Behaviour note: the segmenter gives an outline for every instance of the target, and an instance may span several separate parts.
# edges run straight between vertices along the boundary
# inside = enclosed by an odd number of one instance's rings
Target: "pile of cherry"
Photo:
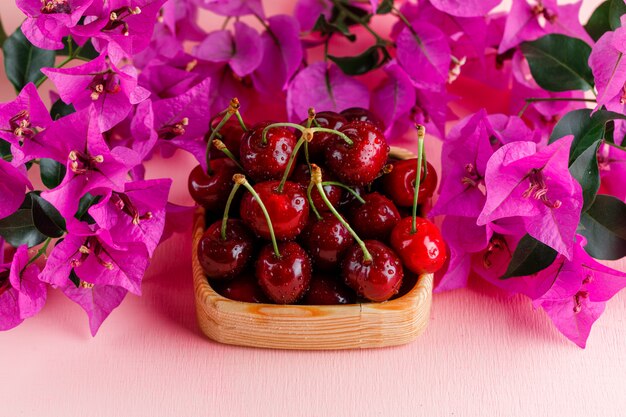
[[[354,108],[338,113],[326,111],[315,114],[311,108],[308,119],[299,124],[263,122],[247,129],[238,110],[240,104],[234,98],[228,109],[214,118],[207,146],[207,171],[198,165],[190,174],[188,185],[192,198],[206,209],[207,228],[198,245],[197,252],[200,263],[215,290],[231,299],[248,302],[301,303],[313,305],[352,303],[365,300],[381,302],[411,289],[419,274],[435,272],[446,260],[446,248],[440,233],[434,224],[416,215],[418,207],[431,197],[437,182],[435,170],[423,157],[424,128],[418,125],[418,159],[391,160],[381,121],[365,109]]]

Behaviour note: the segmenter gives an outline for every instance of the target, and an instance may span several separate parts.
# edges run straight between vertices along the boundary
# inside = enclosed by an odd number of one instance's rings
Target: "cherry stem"
[[[253,196],[259,205],[263,213],[267,223],[275,255],[278,259],[282,257],[279,251],[273,227],[273,225],[266,207],[258,194],[250,184],[249,184],[244,175],[240,174],[235,174],[233,177],[233,181],[237,184],[243,185]]]
[[[312,107],[308,109],[308,116],[306,124],[306,129],[310,129],[314,121],[316,122],[317,126],[319,126],[319,122],[318,124],[316,120],[315,121],[316,113],[313,107]],[[310,170],[310,162],[309,151],[308,142],[305,142],[304,146],[305,160]]]
[[[310,140],[304,132],[301,137],[298,141],[291,154],[287,165],[283,174],[283,176],[277,190],[278,193],[282,193],[286,182],[289,176],[291,169],[296,158],[298,152],[303,143],[310,141]]]
[[[222,241],[226,241],[226,234],[227,224],[229,213],[230,207],[235,196],[237,191],[241,184],[235,182],[227,201],[224,211],[221,227],[221,237]]]
[[[213,175],[213,171],[211,167],[210,150],[216,135],[220,132],[219,131],[228,121],[234,114],[238,114],[238,110],[240,106],[240,104],[237,98],[234,98],[230,100],[229,106],[226,110],[222,112],[224,116],[215,129],[213,129],[210,136],[208,140],[206,151],[207,173],[209,176]]]
[[[337,186],[342,188],[351,193],[360,203],[365,204],[365,201],[355,190],[348,186],[342,183],[334,181],[326,181],[322,182],[323,187],[324,186],[330,185],[331,186]]]
[[[215,148],[222,152],[231,160],[235,163],[240,170],[244,171],[244,169],[232,153],[221,140],[217,139],[213,139],[213,144]]]
[[[421,179],[422,164],[424,151],[424,147],[425,127],[422,125],[416,125],[418,138],[418,153],[417,168],[415,186],[413,203],[412,212],[412,217],[411,234],[416,233],[417,229],[417,207],[419,190]]]
[[[320,167],[312,163],[311,168],[311,183],[315,184],[319,193],[321,198],[332,213],[337,219],[349,232],[362,249],[363,253],[363,259],[364,263],[370,263],[373,259],[365,244],[351,227],[339,213],[328,199],[325,193],[322,182],[322,173]]]
[[[293,123],[283,122],[285,123],[275,123],[268,126],[263,130],[262,135],[262,143],[264,146],[267,142],[267,131],[272,128],[279,127],[288,127],[293,128],[300,131],[304,134],[305,131],[309,131],[312,135],[317,132],[322,132],[334,134],[340,137],[349,145],[353,145],[353,141],[349,137],[343,133],[333,129],[326,128],[320,127],[310,128],[306,128],[301,125]]]
[[[311,195],[314,184],[313,182],[310,182],[308,187],[307,190],[307,196],[309,203],[309,204],[317,219],[321,221],[322,217],[316,207],[314,203]]]

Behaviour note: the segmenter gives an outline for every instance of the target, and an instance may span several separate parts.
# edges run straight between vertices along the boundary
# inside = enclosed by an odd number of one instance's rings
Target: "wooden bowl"
[[[203,333],[215,341],[227,344],[265,348],[284,349],[319,350],[382,347],[404,344],[413,341],[424,331],[428,324],[432,298],[433,277],[431,273],[420,276],[414,288],[399,298],[381,303],[367,303],[323,306],[262,304],[241,302],[223,297],[211,287],[200,265],[196,249],[205,229],[204,210],[200,208],[196,212],[193,231],[192,262],[196,310],[199,324]],[[392,155],[403,159],[412,156],[408,151],[392,149]]]

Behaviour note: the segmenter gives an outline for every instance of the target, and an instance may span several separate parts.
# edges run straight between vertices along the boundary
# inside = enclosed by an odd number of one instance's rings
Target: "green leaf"
[[[612,30],[616,29],[622,26],[620,20],[622,15],[626,14],[626,5],[624,0],[611,0],[609,10],[609,23]]]
[[[75,107],[71,104],[66,104],[59,98],[52,106],[50,110],[50,114],[53,120],[56,120],[60,118],[76,112]]]
[[[323,35],[327,36],[334,33],[338,33],[342,35],[352,42],[356,41],[356,36],[351,33],[347,25],[342,22],[332,23],[328,22],[323,14],[320,14],[313,28],[313,31],[319,32]]]
[[[36,193],[31,193],[32,201],[32,210],[33,222],[36,228],[45,236],[53,238],[59,238],[66,232],[66,223],[64,218],[54,206]]]
[[[385,54],[380,50],[385,48],[379,45],[374,45],[359,55],[353,56],[340,57],[329,55],[328,58],[337,64],[346,75],[359,75],[364,74],[381,66],[387,61]]]
[[[3,48],[5,60],[5,70],[8,78],[18,92],[29,82],[36,83],[44,77],[40,70],[44,67],[50,67],[54,66],[56,52],[38,48],[31,44],[21,31],[20,27],[3,43]]]
[[[532,75],[538,85],[546,90],[553,91],[588,90],[593,88],[594,82],[593,74],[588,64],[591,47],[582,40],[559,34],[550,34],[531,42],[522,43],[521,50],[528,61]]]
[[[75,56],[90,60],[97,58],[99,54],[95,49],[90,39],[80,48],[79,53]],[[68,56],[70,51],[69,48],[69,42],[71,39],[72,49],[73,53],[78,50],[79,46],[74,40],[68,37],[64,37],[62,41],[64,45],[63,49],[56,51],[57,55],[62,56]]]
[[[612,30],[609,20],[609,12],[611,4],[611,0],[607,0],[599,5],[595,10],[589,19],[586,25],[585,24],[585,29],[592,39],[596,41],[605,33]]]
[[[588,242],[585,248],[588,254],[597,259],[608,260],[616,260],[626,256],[626,204],[615,197],[601,194],[596,196],[596,199],[587,212],[582,214],[581,219],[581,227],[579,231],[586,238]]]
[[[0,158],[1,158],[7,161],[12,161],[11,145],[10,143],[3,139],[0,139]]]
[[[32,200],[33,192],[25,195],[25,199],[21,206],[16,212],[9,216],[0,220],[0,236],[13,247],[17,247],[25,244],[29,247],[35,246],[43,242],[46,238],[35,226],[33,221]]]
[[[384,0],[380,2],[376,11],[376,14],[387,14],[391,12],[393,8],[393,0]]]
[[[40,173],[43,184],[50,189],[55,188],[62,182],[66,174],[66,167],[62,164],[52,159],[44,158],[40,158]]]
[[[501,279],[508,279],[514,277],[531,275],[545,269],[553,263],[557,256],[557,251],[537,240],[530,235],[526,234],[519,242],[507,270]]]
[[[80,285],[80,280],[73,267],[68,278],[76,287],[77,289]]]
[[[78,209],[74,217],[79,220],[89,222],[87,223],[92,224],[96,221],[88,214],[88,210],[92,205],[97,204],[100,200],[101,196],[95,196],[87,192],[80,200]]]
[[[570,166],[569,170],[573,177],[578,181],[582,188],[583,198],[584,202],[582,212],[585,212],[593,203],[600,186],[600,177],[597,156],[597,152],[601,142],[600,139],[590,146],[578,157],[574,161]]]

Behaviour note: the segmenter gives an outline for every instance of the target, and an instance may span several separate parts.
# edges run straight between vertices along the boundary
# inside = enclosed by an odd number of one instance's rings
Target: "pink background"
[[[230,347],[210,342],[198,332],[194,314],[191,279],[189,235],[178,235],[160,247],[146,277],[141,298],[130,296],[103,326],[97,338],[91,338],[83,311],[54,291],[42,313],[11,332],[0,333],[0,416],[183,416],[200,415],[269,416],[409,416],[539,415],[579,416],[588,415],[617,416],[626,414],[626,337],[626,292],[616,296],[595,326],[585,351],[562,338],[542,311],[533,311],[528,299],[469,289],[435,295],[429,329],[417,342],[401,347],[375,350],[324,352],[287,352]],[[152,176],[177,174],[172,198],[179,203],[189,202],[184,185],[192,160],[181,156],[151,169]],[[0,2],[0,15],[9,34],[23,18],[10,0]],[[0,101],[10,100],[14,95],[3,71],[0,75]],[[270,12],[290,9],[289,2],[266,2]],[[585,1],[584,19],[599,1]],[[626,261],[615,264],[625,270]]]

